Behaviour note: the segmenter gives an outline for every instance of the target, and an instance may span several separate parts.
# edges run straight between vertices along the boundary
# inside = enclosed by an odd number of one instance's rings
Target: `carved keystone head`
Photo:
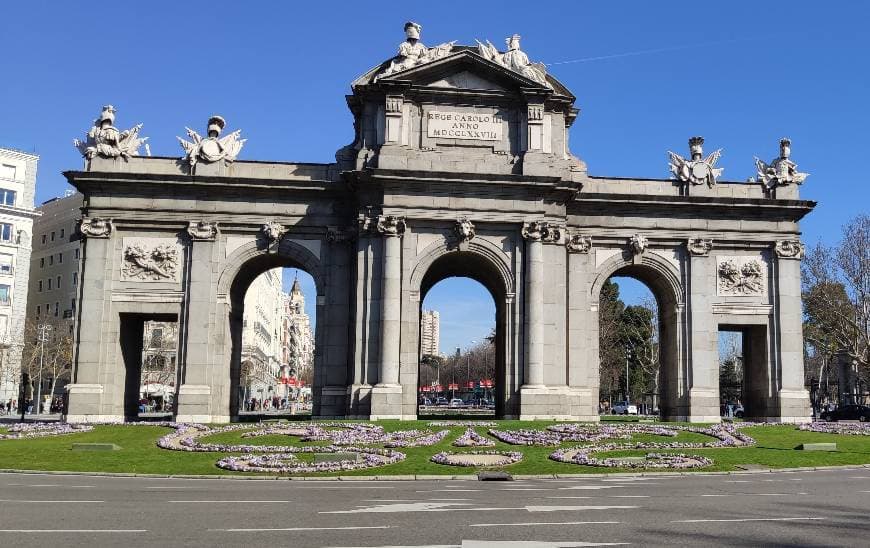
[[[404,28],[405,34],[407,39],[412,40],[419,40],[421,35],[422,30],[422,26],[412,21],[405,22]]]

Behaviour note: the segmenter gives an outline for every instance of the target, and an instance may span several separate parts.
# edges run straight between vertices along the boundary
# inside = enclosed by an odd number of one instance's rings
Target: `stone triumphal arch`
[[[222,136],[226,123],[219,115],[209,120],[206,137],[190,130],[181,157],[139,157],[139,126],[122,133],[114,127],[115,109],[106,106],[80,146],[86,167],[65,175],[85,196],[80,233],[84,240],[77,316],[74,378],[69,387],[67,417],[71,421],[119,420],[135,414],[136,329],[149,318],[179,321],[177,420],[219,422],[235,419],[233,378],[239,367],[240,310],[246,288],[257,275],[272,267],[293,266],[312,274],[317,288],[314,415],[325,417],[416,418],[421,300],[433,284],[448,276],[467,276],[484,284],[496,302],[498,415],[507,417],[597,420],[599,381],[598,307],[602,284],[612,275],[634,275],[654,291],[661,311],[661,408],[666,419],[719,421],[717,336],[720,328],[741,329],[748,337],[746,415],[762,420],[803,421],[810,415],[803,377],[799,265],[803,253],[798,222],[815,204],[798,199],[798,185],[805,177],[790,159],[787,139],[772,164],[757,161],[758,181],[720,181],[719,151],[704,157],[701,138],[691,138],[689,158],[670,152],[672,179],[633,179],[592,176],[568,147],[569,130],[578,114],[573,94],[539,64],[531,63],[514,35],[503,53],[488,42],[473,48],[450,43],[430,48],[421,43],[417,24],[408,24],[398,55],[356,79],[346,100],[354,118],[354,138],[329,165],[238,160],[244,141],[237,130]]]

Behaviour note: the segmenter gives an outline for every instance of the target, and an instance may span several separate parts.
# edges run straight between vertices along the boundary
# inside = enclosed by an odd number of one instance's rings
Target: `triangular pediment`
[[[452,53],[442,58],[385,76],[381,75],[390,64],[390,60],[369,71],[354,82],[353,87],[375,83],[383,83],[400,82],[414,86],[462,90],[517,91],[539,90],[547,94],[554,93],[574,98],[572,94],[563,85],[550,75],[546,75],[552,89],[505,67],[480,56],[475,49],[467,46],[456,46]]]
[[[430,83],[428,85],[432,87],[445,88],[505,91],[505,88],[468,70],[465,70]]]

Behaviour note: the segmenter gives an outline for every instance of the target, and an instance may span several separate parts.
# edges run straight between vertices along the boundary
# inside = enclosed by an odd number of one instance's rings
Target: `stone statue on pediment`
[[[527,54],[520,49],[520,35],[515,34],[505,40],[508,48],[507,52],[500,52],[488,39],[485,44],[478,41],[478,53],[483,57],[547,87],[552,87],[546,79],[546,66],[542,63],[532,63],[529,59]]]
[[[186,158],[190,166],[194,166],[197,162],[212,163],[223,160],[227,165],[235,160],[247,139],[240,139],[241,130],[234,131],[224,137],[219,137],[226,124],[225,120],[220,116],[213,116],[208,120],[207,129],[207,136],[204,138],[195,131],[186,127],[187,133],[193,142],[187,141],[179,137],[177,138],[186,154]]]
[[[686,159],[672,151],[668,151],[670,169],[675,179],[697,185],[706,183],[709,187],[713,187],[725,168],[715,167],[721,155],[721,149],[714,151],[705,158],[703,153],[704,138],[697,136],[689,138],[690,158]]]
[[[790,151],[791,141],[787,138],[780,139],[780,156],[772,161],[768,164],[756,157],[755,160],[757,171],[757,180],[769,188],[777,186],[784,186],[792,184],[802,184],[809,174],[797,171],[797,163],[790,160]]]
[[[139,132],[143,125],[141,123],[128,130],[120,131],[114,125],[116,109],[111,105],[107,105],[102,108],[100,116],[95,120],[93,125],[88,132],[85,140],[74,139],[73,144],[88,161],[96,156],[107,158],[115,158],[120,157],[127,159],[131,156],[137,156],[139,147],[146,141],[147,137],[139,138]]]
[[[392,60],[390,65],[378,77],[386,76],[412,68],[416,66],[428,63],[446,56],[451,52],[455,41],[444,43],[432,48],[427,48],[420,39],[422,28],[420,24],[410,21],[405,23],[404,29],[407,39],[399,45],[397,57]]]

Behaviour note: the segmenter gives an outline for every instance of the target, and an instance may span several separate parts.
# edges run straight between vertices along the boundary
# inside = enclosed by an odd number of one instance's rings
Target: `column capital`
[[[566,248],[571,253],[576,253],[587,254],[591,251],[592,245],[592,241],[590,236],[584,235],[579,233],[575,233],[569,235],[566,239]]]
[[[218,226],[217,222],[212,222],[201,220],[197,221],[189,221],[188,225],[186,229],[188,235],[192,241],[205,241],[214,240],[218,233]]]
[[[91,218],[85,217],[80,220],[78,228],[81,235],[90,238],[109,238],[114,230],[113,219],[96,218],[98,217]]]
[[[553,243],[557,244],[562,243],[565,230],[563,226],[552,224],[546,221],[531,221],[524,223],[522,229],[522,237],[529,241],[534,242]]]
[[[406,227],[405,217],[401,216],[381,215],[377,219],[377,223],[374,228],[375,231],[383,236],[388,237],[396,236],[400,237],[404,234]]]
[[[357,232],[351,227],[347,227],[327,226],[326,240],[330,243],[348,243],[353,241],[357,237]]]
[[[799,260],[803,258],[805,253],[805,245],[800,240],[794,239],[796,240],[780,240],[775,243],[774,249],[776,256],[780,259],[792,259]]]
[[[687,240],[686,246],[690,255],[695,256],[708,256],[713,247],[713,239],[697,238],[691,238]]]

